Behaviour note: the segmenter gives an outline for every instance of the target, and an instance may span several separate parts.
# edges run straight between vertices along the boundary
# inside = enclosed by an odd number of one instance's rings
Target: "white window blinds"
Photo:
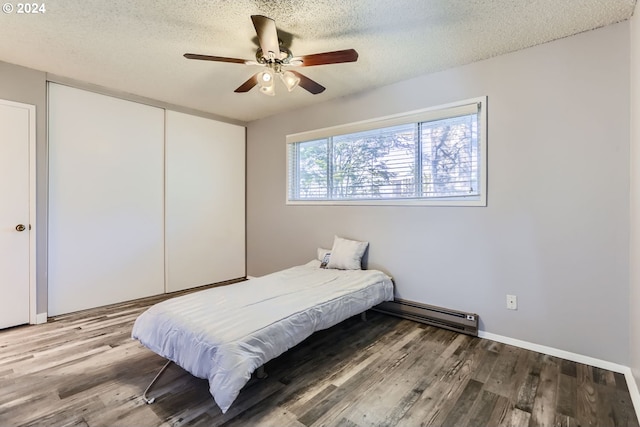
[[[473,201],[484,205],[483,177],[486,146],[481,125],[483,121],[483,100],[475,100],[468,103],[382,119],[288,136],[288,184],[287,199],[289,203],[321,202],[367,202],[375,204],[450,200]]]

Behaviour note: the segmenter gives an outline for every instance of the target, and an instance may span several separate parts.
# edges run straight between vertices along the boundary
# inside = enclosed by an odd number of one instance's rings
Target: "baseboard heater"
[[[380,312],[435,326],[474,336],[478,336],[478,315],[474,313],[469,313],[415,302],[401,299],[396,299],[393,301],[387,301],[374,307],[373,309]]]

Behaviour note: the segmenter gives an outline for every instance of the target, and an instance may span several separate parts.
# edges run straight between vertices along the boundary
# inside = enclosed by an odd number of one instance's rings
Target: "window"
[[[287,202],[293,204],[387,204],[451,205],[486,206],[486,97],[401,115],[287,136],[288,166]]]

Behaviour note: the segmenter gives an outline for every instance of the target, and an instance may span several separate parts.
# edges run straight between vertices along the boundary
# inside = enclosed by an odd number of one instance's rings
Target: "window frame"
[[[287,135],[285,147],[286,155],[286,188],[285,199],[287,205],[318,205],[397,206],[487,206],[487,96],[483,96],[408,112],[340,125]],[[479,195],[454,197],[393,198],[383,199],[364,199],[360,200],[338,199],[291,200],[289,197],[291,193],[290,169],[292,164],[290,144],[315,140],[342,135],[406,124],[444,119],[458,116],[462,114],[472,114],[475,105],[477,106],[478,122],[478,140],[479,160],[478,187]]]

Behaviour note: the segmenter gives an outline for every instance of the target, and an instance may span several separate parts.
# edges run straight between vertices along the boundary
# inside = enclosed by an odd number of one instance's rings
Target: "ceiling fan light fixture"
[[[297,87],[300,82],[300,78],[290,71],[286,71],[282,73],[280,73],[280,77],[283,83],[284,83],[288,90],[290,92]]]
[[[271,70],[266,70],[258,74],[257,79],[257,84],[261,93],[274,97],[275,93],[274,76]]]
[[[258,74],[258,83],[261,87],[264,86],[272,86],[273,84],[273,75],[271,71],[270,70],[266,70]]]
[[[271,96],[275,96],[275,91],[273,83],[272,85],[266,86],[262,86],[259,88],[260,92],[266,95]]]

